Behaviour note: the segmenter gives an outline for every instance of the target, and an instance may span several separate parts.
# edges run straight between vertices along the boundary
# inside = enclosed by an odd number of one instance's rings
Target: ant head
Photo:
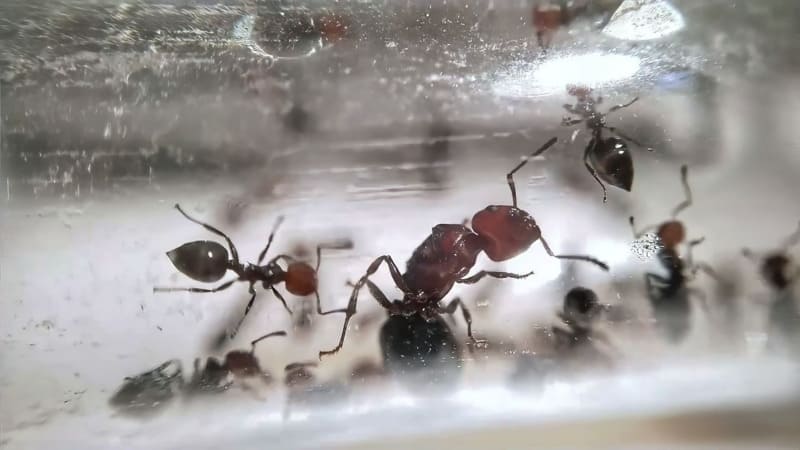
[[[567,85],[567,90],[568,94],[575,97],[579,100],[587,100],[593,91],[593,90],[587,86],[575,85]]]
[[[284,281],[287,290],[294,295],[305,296],[312,294],[317,290],[317,274],[313,267],[303,262],[292,262],[287,267]]]
[[[791,262],[789,258],[786,255],[779,253],[767,256],[763,261],[761,267],[761,273],[767,282],[781,290],[790,284],[789,269]]]
[[[673,220],[665,222],[658,227],[657,234],[662,245],[667,249],[674,249],[685,240],[685,226],[679,221]]]
[[[243,377],[252,377],[261,375],[263,372],[255,355],[251,352],[235,350],[228,353],[225,357],[224,365],[234,376]]]
[[[484,250],[489,258],[494,261],[503,261],[513,258],[526,250],[541,237],[541,232],[534,219],[527,212],[512,206],[502,206],[492,205],[475,214],[472,219],[473,230],[486,242]]]
[[[616,137],[609,137],[598,142],[591,156],[593,164],[599,175],[605,182],[629,192],[631,191],[634,174],[633,160],[627,145],[624,141]]]
[[[571,321],[580,322],[585,322],[594,317],[599,310],[600,305],[597,295],[590,289],[582,287],[575,287],[568,292],[564,299],[564,318]]]
[[[193,241],[185,244],[168,252],[167,255],[178,270],[184,274],[195,280],[203,282],[212,282],[220,280],[225,274],[228,269],[229,256],[227,249],[218,243],[211,241]]]

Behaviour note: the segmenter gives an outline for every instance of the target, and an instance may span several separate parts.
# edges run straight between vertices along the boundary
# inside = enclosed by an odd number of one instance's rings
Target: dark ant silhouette
[[[693,262],[692,249],[703,242],[705,238],[694,239],[687,243],[687,252],[685,260],[679,256],[678,247],[687,238],[684,224],[675,218],[692,204],[692,195],[688,180],[688,168],[685,164],[681,168],[681,180],[686,198],[672,210],[672,219],[657,225],[646,227],[638,232],[635,228],[633,215],[628,219],[635,238],[638,239],[650,230],[655,229],[659,248],[656,254],[659,261],[668,273],[667,277],[647,272],[645,277],[648,295],[652,305],[657,325],[667,337],[676,342],[683,339],[688,333],[691,308],[689,303],[690,293],[698,297],[704,310],[708,310],[704,294],[686,285],[694,279],[700,270],[719,282],[719,277],[707,264]]]
[[[603,189],[603,203],[607,202],[607,191],[604,182],[629,192],[631,191],[634,174],[633,160],[626,141],[645,148],[643,144],[625,134],[618,129],[607,125],[606,118],[607,114],[630,106],[640,98],[636,97],[626,103],[613,106],[605,113],[597,112],[597,106],[603,102],[602,96],[592,97],[592,89],[586,87],[568,86],[568,93],[577,99],[576,105],[564,104],[563,106],[569,113],[581,116],[577,120],[567,116],[562,119],[562,125],[570,126],[585,122],[587,127],[591,131],[592,136],[585,149],[583,159],[586,168]],[[603,137],[603,130],[607,130],[617,136]]]
[[[273,241],[275,233],[283,220],[282,216],[278,218],[269,236],[265,247],[260,254],[256,264],[240,262],[238,252],[231,239],[219,229],[195,219],[188,215],[177,203],[174,207],[188,220],[225,239],[230,250],[230,255],[225,247],[214,241],[193,241],[169,251],[167,255],[179,271],[197,281],[204,282],[220,281],[228,271],[234,272],[238,277],[213,288],[154,287],[153,292],[173,292],[180,291],[200,293],[211,293],[225,290],[238,281],[247,282],[251,296],[243,315],[229,336],[232,340],[235,336],[253,305],[256,297],[255,284],[261,282],[264,289],[270,289],[291,316],[291,310],[275,285],[284,283],[286,290],[295,295],[302,296],[315,295],[318,314],[323,315],[347,312],[343,309],[333,310],[323,312],[317,287],[317,273],[320,266],[322,249],[349,249],[353,247],[352,242],[347,241],[333,245],[318,245],[316,249],[317,261],[315,268],[286,254],[277,255],[265,264],[261,265]],[[285,270],[278,263],[284,261],[288,264]]]
[[[747,248],[742,249],[742,254],[750,260],[759,265],[760,274],[773,291],[774,297],[770,307],[769,318],[769,325],[772,333],[784,338],[800,335],[800,312],[797,307],[792,287],[800,274],[800,270],[793,266],[792,258],[788,255],[788,250],[800,242],[800,225],[798,229],[785,239],[778,250],[774,250],[760,255]]]
[[[183,387],[184,382],[181,362],[177,360],[170,360],[155,368],[139,375],[125,378],[122,385],[111,398],[109,402],[112,406],[127,414],[143,416],[153,414],[169,403]]]
[[[279,336],[284,337],[288,334],[284,331],[276,331],[260,337],[252,341],[250,351],[235,350],[228,352],[222,362],[213,357],[208,358],[204,367],[200,369],[200,358],[194,360],[194,372],[185,389],[187,394],[214,393],[224,392],[238,382],[244,383],[250,379],[259,379],[266,385],[270,384],[272,380],[271,375],[261,367],[259,362],[255,355],[256,344],[268,338]],[[241,384],[246,388],[246,384]]]
[[[355,285],[348,304],[339,344],[331,350],[320,352],[320,357],[338,352],[343,345],[349,321],[355,313],[359,291],[366,284],[373,298],[392,315],[419,315],[430,321],[440,314],[452,314],[460,306],[467,328],[467,336],[474,342],[478,341],[473,337],[471,315],[458,297],[443,307],[440,302],[456,283],[473,284],[485,277],[522,279],[534,273],[520,274],[495,271],[481,271],[466,278],[467,273],[475,265],[478,254],[484,251],[492,261],[498,262],[510,259],[524,252],[536,241],[540,241],[546,252],[553,258],[587,261],[607,271],[609,266],[592,257],[580,255],[556,255],[546,242],[539,227],[531,215],[517,207],[516,190],[513,175],[531,159],[551,147],[558,139],[552,138],[526,158],[507,174],[506,178],[512,195],[512,205],[490,205],[472,217],[472,230],[463,224],[439,224],[433,227],[432,232],[416,249],[406,264],[406,272],[402,274],[391,256],[383,255],[374,260]],[[387,265],[395,284],[404,294],[403,299],[390,302],[386,295],[368,279],[383,263]]]

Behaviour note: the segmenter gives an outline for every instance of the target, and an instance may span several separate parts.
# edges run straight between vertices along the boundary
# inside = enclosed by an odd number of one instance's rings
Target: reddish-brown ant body
[[[231,239],[224,233],[218,229],[191,217],[176,203],[175,208],[187,219],[202,226],[207,230],[225,239],[230,251],[215,241],[192,241],[166,253],[178,270],[196,281],[205,282],[219,281],[229,271],[234,272],[238,277],[211,289],[199,288],[155,287],[153,292],[166,292],[185,291],[199,293],[211,293],[225,290],[238,281],[248,283],[251,297],[240,320],[229,336],[234,337],[253,305],[256,297],[255,285],[260,282],[265,289],[270,289],[291,315],[292,312],[285,300],[275,286],[282,282],[290,293],[300,296],[316,295],[317,313],[322,315],[346,312],[342,309],[322,312],[317,285],[317,273],[320,266],[322,249],[352,249],[352,242],[348,241],[333,245],[317,245],[317,263],[315,268],[286,254],[276,255],[264,265],[261,265],[272,243],[276,232],[283,219],[279,217],[272,230],[256,264],[240,262],[238,252]],[[278,263],[284,261],[288,264],[285,270]]]
[[[532,24],[536,32],[537,42],[541,49],[546,50],[549,46],[556,31],[563,26],[569,25],[575,17],[582,14],[587,10],[588,2],[584,1],[582,4],[572,5],[566,0],[560,0],[556,3],[545,1],[537,1],[532,10]]]
[[[272,379],[271,375],[261,367],[259,362],[255,355],[256,344],[263,340],[273,337],[287,335],[285,331],[275,331],[252,341],[250,351],[235,350],[228,352],[222,362],[212,357],[208,358],[204,367],[200,369],[200,358],[194,360],[194,372],[185,389],[187,394],[208,393],[219,393],[227,390],[237,382],[245,382],[251,379],[260,379],[265,385],[271,383]]]
[[[769,318],[770,332],[779,334],[781,338],[788,338],[793,339],[800,334],[800,312],[797,307],[795,298],[792,288],[800,273],[786,251],[800,242],[800,226],[796,231],[784,240],[779,250],[769,252],[765,254],[757,254],[751,250],[746,248],[742,250],[744,256],[759,265],[760,273],[763,278],[772,289],[775,294],[770,307]]]
[[[633,215],[629,219],[635,238],[639,238],[651,229],[657,229],[656,234],[659,246],[657,257],[660,263],[668,273],[666,277],[648,272],[645,277],[648,293],[658,325],[667,336],[674,341],[682,340],[689,332],[689,322],[691,310],[689,296],[693,293],[702,299],[701,305],[706,308],[704,296],[699,292],[687,287],[687,283],[695,278],[698,271],[702,271],[715,279],[719,279],[707,264],[693,262],[692,247],[703,243],[704,237],[687,242],[687,254],[685,260],[678,254],[678,246],[686,240],[686,232],[683,223],[676,219],[678,214],[692,205],[692,195],[688,180],[688,169],[685,164],[681,169],[681,179],[686,198],[672,210],[672,219],[655,226],[649,226],[638,232],[635,230]]]
[[[607,190],[603,182],[630,192],[632,187],[634,173],[633,160],[626,141],[631,142],[640,147],[644,147],[641,143],[624,134],[617,128],[608,126],[606,120],[607,114],[629,106],[638,101],[638,96],[626,103],[613,106],[606,113],[602,113],[597,110],[597,105],[603,102],[602,96],[593,97],[591,89],[585,87],[569,86],[568,93],[576,98],[576,105],[564,104],[563,107],[570,113],[581,117],[577,119],[566,117],[562,119],[562,125],[570,126],[585,122],[587,127],[591,131],[592,136],[585,149],[583,159],[586,168],[600,185],[603,191],[603,201],[607,202]],[[618,136],[604,137],[603,130],[610,131]]]
[[[392,315],[408,316],[418,314],[426,320],[432,320],[442,313],[452,314],[460,305],[467,327],[467,336],[475,342],[471,327],[471,316],[458,297],[445,307],[439,304],[456,283],[473,284],[487,276],[495,278],[525,278],[533,273],[520,274],[492,271],[481,271],[472,276],[464,277],[475,264],[478,254],[484,252],[492,261],[499,262],[508,260],[524,252],[536,241],[540,241],[548,254],[556,258],[588,261],[608,271],[607,265],[589,256],[575,255],[557,255],[553,253],[532,216],[517,207],[517,198],[513,175],[531,159],[551,147],[558,139],[552,138],[526,158],[507,174],[506,178],[512,194],[512,205],[490,205],[472,217],[472,229],[462,224],[440,224],[433,227],[432,232],[413,253],[406,263],[406,270],[403,274],[389,255],[380,256],[371,263],[366,272],[354,286],[347,308],[342,331],[338,345],[332,350],[320,352],[320,357],[338,352],[343,345],[349,320],[355,314],[359,291],[366,284],[374,299]],[[404,294],[403,299],[391,302],[381,290],[368,279],[383,263],[387,265],[395,284]]]

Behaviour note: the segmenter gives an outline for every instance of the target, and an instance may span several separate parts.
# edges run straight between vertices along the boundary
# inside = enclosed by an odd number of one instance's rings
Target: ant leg
[[[321,301],[318,290],[315,290],[316,303],[317,311],[319,315],[327,315],[337,313],[345,313],[348,311],[344,308],[340,309],[336,309],[327,311],[322,311],[321,305]]]
[[[233,330],[229,335],[229,339],[233,339],[237,334],[246,317],[250,311],[254,304],[256,297],[256,293],[252,283],[251,282],[249,289],[250,294],[251,292],[251,297],[245,309],[244,313],[236,325]]]
[[[617,110],[629,107],[630,106],[640,99],[637,95],[633,99],[626,103],[613,106],[608,110],[606,114],[617,111]]]
[[[603,202],[606,203],[607,201],[607,190],[605,186],[601,180],[598,176],[596,171],[590,163],[589,156],[594,149],[597,145],[597,139],[593,138],[589,143],[586,148],[584,153],[583,160],[585,167],[599,184],[603,191]]]
[[[517,279],[523,279],[535,273],[533,271],[523,274],[518,274],[506,272],[494,271],[484,271],[482,270],[474,275],[464,278],[456,280],[456,283],[465,284],[474,284],[483,278],[487,276],[498,279],[510,278]]]
[[[322,244],[317,246],[316,251],[317,261],[315,271],[318,272],[321,264],[321,253],[323,249],[328,250],[346,250],[353,249],[354,245],[350,239],[346,239],[341,241],[334,244]]]
[[[654,225],[650,225],[643,228],[637,232],[636,227],[635,229],[634,217],[630,215],[629,219],[629,223],[631,227],[631,229],[635,239],[637,239],[641,237],[646,233],[651,230],[655,229],[658,226]]]
[[[706,294],[702,291],[698,289],[694,288],[688,288],[688,293],[698,298],[701,307],[707,316],[711,311],[709,307]]]
[[[359,292],[362,286],[368,282],[368,275],[375,272],[381,261],[387,260],[387,263],[396,270],[394,263],[389,256],[382,256],[374,261],[370,266],[371,272],[370,271],[365,275],[355,284],[345,312],[345,317],[339,341],[337,345],[333,349],[319,352],[319,358],[336,353],[342,348],[346,334],[348,325],[353,315],[355,316],[358,297]],[[391,312],[394,308],[376,286],[372,296],[383,306]],[[386,300],[385,304],[382,300]],[[380,292],[380,295],[375,294]]]
[[[563,117],[562,120],[561,125],[564,126],[572,126],[578,124],[579,124],[585,121],[585,119],[573,119],[570,117]]]
[[[644,148],[651,152],[655,150],[651,147],[647,146],[635,139],[624,133],[615,127],[604,126],[604,128],[617,135],[621,138],[634,144],[642,148]]]
[[[690,268],[694,266],[693,259],[693,249],[694,247],[703,243],[706,237],[702,237],[688,242],[687,245],[687,257],[686,255],[687,264]]]
[[[289,308],[285,299],[280,293],[274,286],[270,287],[270,288],[273,293],[276,297],[280,301],[287,312],[291,315],[293,314],[292,310]]]
[[[226,241],[230,249],[232,258],[235,264],[239,264],[238,252],[235,246],[230,238],[224,233],[218,229],[212,226],[191,217],[181,208],[179,204],[175,204],[174,207],[187,219],[194,223],[198,224],[202,226],[207,230],[224,238]]]
[[[388,310],[394,309],[394,305],[389,301],[385,294],[381,291],[379,287],[372,282],[371,280],[367,279],[365,283],[368,289],[375,300],[384,308]]]
[[[605,271],[609,271],[609,267],[607,264],[592,257],[584,255],[559,255],[555,254],[547,243],[543,236],[540,236],[540,240],[545,250],[549,256],[560,259],[573,260],[578,260],[588,262],[593,264]]]
[[[479,340],[474,337],[472,333],[472,317],[470,312],[464,305],[460,298],[456,298],[445,307],[438,306],[438,312],[441,314],[453,314],[458,307],[461,307],[462,314],[467,325],[467,335],[473,344],[481,344],[487,342],[484,340]]]
[[[186,292],[203,293],[211,293],[218,292],[224,290],[228,288],[240,279],[233,279],[218,286],[218,287],[210,289],[200,288],[164,287],[154,287],[152,292],[178,292],[182,291]]]
[[[783,245],[783,247],[791,247],[795,245],[799,242],[800,242],[800,226],[798,226],[798,229],[786,239]]]
[[[284,216],[279,216],[276,221],[271,232],[270,233],[265,247],[259,255],[257,264],[260,265],[265,257],[272,243],[277,230],[284,220]]]
[[[252,351],[254,351],[256,344],[261,341],[267,339],[271,337],[280,336],[284,337],[287,336],[287,332],[280,330],[282,331],[276,331],[262,336],[256,339],[251,342]]]
[[[564,103],[562,106],[568,113],[576,115],[581,115],[581,112],[577,109],[577,105],[573,105]],[[578,120],[582,121],[585,119],[580,119]]]
[[[513,178],[514,173],[523,167],[530,159],[539,155],[548,149],[557,142],[557,138],[555,136],[549,140],[543,145],[532,153],[526,157],[515,167],[506,175],[507,181],[511,191],[512,199],[512,203],[515,208],[517,205],[517,200],[515,184]]]
[[[672,217],[675,218],[681,212],[687,208],[692,205],[692,195],[690,187],[688,183],[688,169],[687,165],[681,165],[681,181],[683,185],[684,189],[685,196],[685,200],[680,203],[673,209],[672,213]]]
[[[698,263],[693,265],[691,271],[693,278],[699,271],[704,273],[719,283],[723,283],[723,281],[719,275],[709,265],[705,263]]]

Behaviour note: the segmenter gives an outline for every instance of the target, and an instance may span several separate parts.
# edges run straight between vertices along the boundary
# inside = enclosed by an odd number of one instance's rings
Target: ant
[[[165,405],[171,401],[177,392],[183,388],[182,365],[179,360],[169,360],[155,368],[139,375],[125,378],[123,384],[111,398],[109,404],[127,413],[137,415],[145,415],[157,412],[159,407]]]
[[[597,316],[605,309],[605,305],[601,305],[596,294],[593,290],[582,287],[575,287],[566,294],[563,303],[563,310],[557,314],[567,328],[553,327],[552,331],[556,341],[556,350],[560,352],[579,353],[585,359],[590,359],[610,366],[609,358],[602,350],[598,348],[595,341],[608,343],[604,336],[594,329],[594,322]]]
[[[570,126],[585,122],[588,129],[592,132],[592,136],[584,151],[583,161],[586,168],[603,189],[603,203],[607,202],[607,190],[603,182],[630,192],[632,187],[634,172],[633,161],[626,140],[640,147],[645,147],[644,145],[615,128],[607,125],[606,118],[607,114],[630,106],[639,100],[638,96],[626,103],[613,106],[605,113],[598,112],[596,107],[603,101],[602,96],[593,97],[591,88],[576,86],[567,86],[568,93],[577,100],[575,105],[566,104],[562,105],[569,113],[578,115],[580,118],[563,117],[562,126]],[[618,136],[603,137],[604,129]]]
[[[273,337],[287,335],[286,331],[276,331],[260,337],[252,341],[250,351],[235,350],[228,352],[222,362],[212,357],[208,358],[203,369],[200,369],[200,358],[194,360],[194,373],[186,388],[187,393],[217,393],[226,391],[237,381],[243,382],[249,379],[260,378],[265,385],[271,382],[271,375],[261,367],[255,355],[256,344],[263,340]]]
[[[769,316],[769,323],[774,332],[786,337],[798,334],[800,330],[800,313],[796,305],[794,296],[791,288],[800,273],[797,268],[793,267],[792,261],[786,251],[800,242],[800,225],[797,230],[785,239],[781,246],[781,250],[770,252],[764,255],[758,255],[750,249],[744,248],[741,253],[746,257],[760,266],[761,275],[777,296],[771,306]]]
[[[277,255],[265,264],[261,265],[273,241],[275,233],[283,220],[282,216],[278,217],[265,246],[259,255],[257,263],[242,264],[239,259],[238,251],[230,238],[218,229],[191,217],[176,203],[175,208],[188,220],[225,239],[230,250],[230,255],[225,247],[216,242],[203,240],[186,243],[168,252],[167,255],[178,270],[192,279],[202,282],[217,282],[229,271],[234,272],[238,277],[211,289],[172,287],[154,287],[153,292],[168,292],[185,291],[199,293],[213,293],[227,289],[237,281],[248,282],[251,296],[243,315],[230,335],[231,340],[235,336],[253,305],[256,297],[255,284],[261,282],[265,289],[270,289],[291,316],[291,311],[282,295],[274,286],[284,282],[287,291],[298,296],[307,296],[313,293],[316,298],[317,312],[321,315],[347,312],[343,309],[322,312],[317,283],[317,274],[321,264],[321,249],[352,249],[352,242],[347,241],[333,245],[318,245],[316,249],[317,261],[315,268],[286,254]],[[283,269],[278,263],[281,259],[287,263],[287,268]]]
[[[657,324],[674,342],[684,338],[688,332],[690,312],[689,295],[693,293],[701,298],[702,308],[707,309],[704,295],[700,292],[687,287],[687,283],[695,278],[698,271],[702,271],[719,282],[718,276],[707,264],[693,262],[692,249],[703,242],[705,238],[694,239],[687,243],[687,254],[684,261],[678,253],[678,246],[685,241],[686,233],[683,223],[675,219],[680,213],[693,204],[692,195],[688,180],[688,167],[684,164],[681,168],[681,181],[684,189],[685,199],[672,210],[672,219],[655,226],[649,226],[638,232],[635,228],[633,215],[629,218],[630,226],[636,239],[642,237],[648,230],[655,229],[659,245],[656,255],[660,263],[669,272],[666,277],[652,273],[647,273],[645,278],[649,297],[657,320]]]
[[[588,6],[588,2],[570,7],[568,0],[559,0],[556,5],[549,1],[538,1],[534,6],[532,12],[532,20],[533,26],[536,31],[537,42],[540,48],[545,51],[549,48],[554,34],[561,26],[567,26],[578,16],[586,12]]]
[[[432,228],[432,232],[415,250],[406,264],[406,271],[402,274],[390,255],[380,256],[371,263],[365,273],[354,286],[347,308],[341,335],[337,346],[331,350],[319,352],[320,357],[336,353],[342,348],[350,319],[355,314],[359,291],[366,284],[373,298],[392,315],[408,316],[418,314],[426,320],[433,320],[439,314],[452,314],[460,306],[467,325],[467,335],[473,343],[477,342],[472,333],[472,316],[457,297],[445,307],[439,303],[456,283],[473,284],[485,277],[523,279],[534,273],[521,274],[493,271],[480,271],[474,275],[465,277],[475,264],[478,254],[484,251],[492,261],[498,262],[510,259],[524,252],[536,241],[540,241],[546,252],[553,258],[588,261],[607,271],[609,266],[591,257],[579,255],[556,255],[546,242],[539,227],[531,215],[517,206],[516,190],[513,175],[531,159],[548,149],[558,140],[554,137],[527,157],[506,175],[512,198],[512,205],[490,205],[472,217],[472,230],[464,224],[438,224]],[[369,279],[383,263],[387,265],[395,284],[404,294],[403,299],[390,302],[384,293]]]

